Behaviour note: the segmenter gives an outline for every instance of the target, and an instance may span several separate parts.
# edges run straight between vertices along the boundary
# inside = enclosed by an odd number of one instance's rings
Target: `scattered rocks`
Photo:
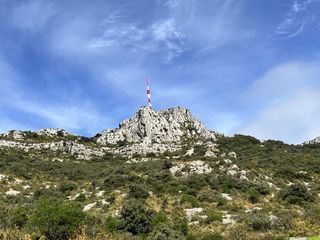
[[[236,223],[235,219],[232,218],[236,216],[235,215],[227,214],[224,216],[223,217],[222,221],[224,225],[225,224],[232,224]]]
[[[97,202],[92,202],[94,203],[90,203],[84,206],[83,211],[88,211],[92,209],[92,208],[96,206]]]
[[[46,129],[42,129],[37,132],[37,133],[39,136],[50,137],[65,137],[70,135],[72,135],[63,129],[59,128],[44,128]]]
[[[96,194],[97,197],[102,197],[104,195],[105,191],[103,190],[102,190],[97,193]]]
[[[24,139],[26,135],[23,131],[17,130],[12,130],[10,131],[6,132],[8,133],[3,134],[3,137],[10,138],[11,138],[15,140],[22,140]]]
[[[12,189],[8,190],[5,194],[8,196],[15,196],[21,193],[19,192],[21,191],[17,191],[15,190]]]
[[[170,168],[170,172],[174,175],[179,174],[185,175],[194,174],[204,174],[212,172],[212,168],[207,164],[203,161],[199,160],[195,161],[192,161],[178,164]]]
[[[237,159],[235,158],[237,158],[237,154],[234,152],[229,152],[228,155],[229,157]]]
[[[208,217],[205,215],[201,215],[199,214],[203,212],[203,208],[193,208],[191,209],[185,209],[187,220],[189,223],[190,224],[197,224],[200,222],[196,221],[192,222],[193,217],[197,216],[198,217],[202,219],[206,219]]]
[[[232,196],[231,198],[230,194],[222,193],[221,196],[225,199],[229,201],[233,200],[232,199]]]
[[[189,156],[193,155],[194,151],[194,148],[190,148],[192,149],[187,150],[186,154],[184,155]]]

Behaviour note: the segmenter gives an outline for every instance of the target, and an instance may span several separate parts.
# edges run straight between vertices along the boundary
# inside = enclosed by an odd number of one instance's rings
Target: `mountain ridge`
[[[95,155],[100,156],[108,152],[115,154],[123,154],[127,155],[155,153],[174,152],[181,150],[184,146],[186,142],[199,142],[207,145],[208,147],[206,155],[213,155],[216,150],[214,143],[218,134],[207,129],[199,120],[194,117],[188,109],[181,107],[177,107],[156,111],[150,107],[142,106],[131,118],[124,120],[120,123],[118,128],[111,129],[107,129],[90,138],[74,135],[60,128],[53,128],[41,129],[36,132],[13,130],[1,135],[0,147],[16,147],[29,151],[29,149],[47,149],[55,151],[59,150],[66,153],[76,154],[79,159],[88,159]],[[92,145],[86,145],[85,142],[90,142]]]

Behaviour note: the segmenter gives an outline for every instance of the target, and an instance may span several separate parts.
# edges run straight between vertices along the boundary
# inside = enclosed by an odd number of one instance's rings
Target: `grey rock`
[[[317,137],[309,141],[304,142],[303,145],[307,145],[318,144],[320,143],[320,137]]]
[[[59,128],[44,128],[46,129],[42,129],[38,131],[37,130],[37,134],[40,136],[50,137],[54,137],[58,136],[63,137],[70,135],[72,135],[63,129]]]
[[[104,130],[96,142],[102,145],[117,144],[124,141],[130,145],[118,150],[120,154],[130,154],[137,153],[144,154],[150,152],[176,151],[182,148],[180,144],[183,138],[196,139],[201,139],[203,140],[210,139],[214,141],[216,138],[215,133],[206,129],[202,123],[193,117],[189,110],[181,107],[176,107],[165,110],[156,111],[149,107],[141,107],[135,116],[120,123],[119,128]]]

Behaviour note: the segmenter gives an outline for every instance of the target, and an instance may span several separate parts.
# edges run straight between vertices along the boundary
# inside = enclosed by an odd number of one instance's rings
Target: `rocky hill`
[[[189,110],[179,107],[172,108],[165,110],[156,111],[149,107],[141,107],[133,117],[120,123],[119,128],[106,130],[92,138],[87,138],[73,135],[62,129],[55,128],[43,129],[33,132],[13,130],[1,135],[0,147],[19,148],[29,152],[30,149],[39,150],[44,150],[59,151],[73,155],[80,159],[88,159],[94,156],[101,156],[108,152],[115,154],[124,154],[128,156],[135,154],[162,153],[166,151],[171,152],[179,151],[189,142],[207,143],[208,147],[207,155],[212,155],[215,150],[213,143],[216,139],[217,134],[205,128],[203,124],[193,117]]]
[[[120,123],[119,128],[106,130],[93,137],[85,137],[71,134],[62,129],[43,129],[36,132],[12,130],[0,136],[0,239],[153,239],[192,239],[231,239],[287,239],[293,236],[320,236],[320,145],[317,140],[298,145],[289,145],[277,140],[262,141],[250,136],[236,135],[229,137],[210,131],[185,108],[178,107],[157,111],[149,107],[141,107],[133,117]]]
[[[313,139],[305,142],[303,144],[307,145],[310,144],[308,145],[313,144],[319,144],[320,142],[320,137],[317,137]]]

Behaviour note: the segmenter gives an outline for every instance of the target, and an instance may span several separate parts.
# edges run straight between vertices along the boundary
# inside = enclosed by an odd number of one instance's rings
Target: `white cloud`
[[[47,1],[39,0],[28,0],[30,1],[25,1],[21,4],[14,8],[12,16],[13,20],[13,24],[18,28],[19,28],[23,30],[27,30],[31,32],[35,32],[44,27],[52,16],[56,13],[51,3]]]
[[[172,39],[179,39],[183,38],[183,35],[182,34],[178,32],[175,21],[174,19],[166,19],[155,23],[152,25],[153,35],[155,39],[155,40],[166,41]]]
[[[320,135],[320,124],[318,120],[320,117],[320,85],[318,81],[320,73],[320,62],[293,62],[278,66],[272,69],[254,83],[246,94],[246,100],[248,103],[248,107],[259,109],[256,115],[246,124],[240,130],[240,132],[252,135],[262,139],[277,139],[286,141],[290,143],[300,143],[316,136]]]

